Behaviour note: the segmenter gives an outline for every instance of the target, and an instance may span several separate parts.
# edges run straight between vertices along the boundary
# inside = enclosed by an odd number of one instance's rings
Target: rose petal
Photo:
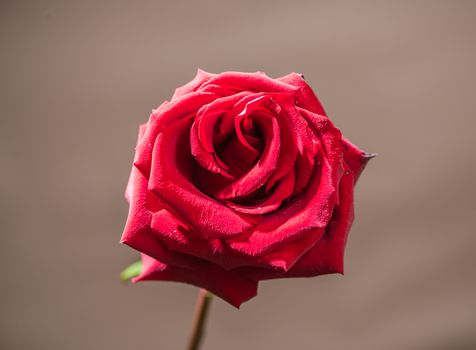
[[[374,154],[370,154],[363,151],[349,141],[343,137],[342,140],[344,148],[344,158],[345,162],[352,174],[356,183],[361,173],[364,169],[369,160],[375,156]]]
[[[146,203],[150,197],[147,190],[147,180],[144,176],[138,169],[134,168],[131,174],[131,200],[128,218],[126,224],[123,234],[121,238],[121,242],[139,251],[161,259],[179,266],[193,267],[197,262],[195,258],[179,253],[169,251],[155,236],[150,228],[152,217],[152,212],[147,208],[150,204]]]
[[[207,85],[218,85],[221,89],[229,87],[236,92],[243,91],[270,92],[284,92],[291,93],[299,90],[299,88],[268,77],[263,73],[253,73],[231,72],[224,72],[207,81],[198,91],[206,89]]]
[[[340,202],[339,206],[335,208],[331,219],[325,233],[316,245],[299,260],[295,264],[290,270],[286,272],[261,269],[246,269],[245,275],[256,280],[295,277],[310,277],[324,274],[335,273],[343,273],[344,259],[344,252],[348,234],[353,220],[353,177],[348,175],[343,176],[340,186]]]
[[[234,179],[239,179],[248,173],[250,170],[256,163],[260,155],[257,151],[251,148],[244,146],[234,133],[229,139],[218,148],[217,158],[221,159],[226,165],[230,172],[234,177]],[[233,181],[229,186],[233,187]],[[216,196],[214,197],[218,198],[220,197]]]
[[[162,210],[153,214],[151,226],[155,235],[170,249],[178,252],[197,257],[204,260],[211,262],[227,270],[232,269],[236,267],[253,264],[248,258],[238,254],[227,248],[219,238],[204,239],[184,223],[180,221],[172,214],[166,210]]]
[[[125,197],[128,203],[130,204],[132,200],[133,192],[134,181],[132,172],[134,171],[134,166],[133,164],[125,192]],[[147,127],[146,123],[139,125],[139,127],[138,136],[136,144],[136,148],[141,141],[143,136],[145,133]]]
[[[266,186],[267,191],[274,186],[277,181],[287,174],[294,168],[298,151],[298,144],[301,139],[299,136],[299,122],[291,116],[290,110],[297,114],[297,113],[291,105],[292,103],[292,95],[286,94],[280,94],[274,96],[270,107],[273,108],[280,127],[280,137],[281,145],[278,163],[276,169],[267,181]]]
[[[193,117],[200,107],[210,102],[217,96],[209,93],[191,93],[180,97],[173,101],[164,103],[151,115],[147,124],[147,128],[136,150],[136,157],[134,163],[144,175],[148,178],[150,173],[152,158],[152,152],[157,137],[160,131],[165,129],[172,123],[178,120],[187,119]]]
[[[272,174],[272,172],[276,169],[280,151],[280,132],[278,123],[276,119],[268,114],[260,113],[253,116],[255,123],[258,124],[264,135],[265,143],[265,148],[261,158],[254,167],[249,170],[245,175],[216,194],[215,197],[219,199],[229,199],[246,195],[250,193],[265,184],[265,183]],[[245,108],[242,113],[245,114],[255,113],[262,108],[264,100],[262,96],[247,103]]]
[[[314,247],[314,246],[321,238],[324,233],[325,228],[318,228],[304,229],[299,238],[284,245],[263,256],[257,257],[257,261],[264,266],[269,266],[280,271],[287,271],[296,264],[297,261],[305,254]]]
[[[296,104],[301,107],[319,115],[326,116],[326,113],[322,105],[316,96],[313,91],[300,74],[292,73],[277,79],[279,81],[296,87],[300,89],[296,93]]]
[[[216,173],[228,178],[233,178],[233,175],[229,173],[229,168],[220,158],[216,156],[215,147],[215,133],[217,124],[220,120],[219,128],[222,135],[226,137],[232,133],[233,129],[233,121],[226,113],[239,101],[250,94],[246,92],[223,98],[219,98],[201,108],[198,112],[191,129],[190,136],[191,152],[202,167],[214,173]]]
[[[238,234],[251,227],[250,221],[245,219],[245,215],[238,215],[235,211],[212,199],[197,189],[191,181],[191,174],[193,159],[190,153],[189,135],[190,121],[186,120],[176,121],[168,131],[158,135],[154,148],[151,174],[149,182],[149,189],[157,195],[168,209],[196,230],[199,234],[205,238],[229,236]]]
[[[230,270],[238,267],[260,265],[247,256],[241,255],[229,249],[219,238],[203,239],[192,229],[182,222],[178,221],[177,218],[166,210],[162,210],[153,214],[151,226],[156,237],[170,249],[178,252],[197,257],[215,264],[226,270]],[[268,266],[262,264],[261,266]]]
[[[235,210],[243,213],[260,215],[268,213],[273,211],[277,209],[285,199],[289,197],[292,193],[294,188],[295,180],[295,175],[292,169],[284,178],[279,181],[277,187],[270,196],[259,202],[253,205],[242,205],[229,201],[226,202],[228,206]]]
[[[317,157],[320,161],[320,165],[315,168],[309,184],[305,191],[287,206],[274,213],[265,216],[261,222],[246,235],[241,235],[228,240],[230,247],[244,254],[248,254],[252,256],[261,256],[301,238],[304,230],[312,228],[322,228],[326,226],[331,216],[334,206],[338,201],[337,191],[343,172],[343,160],[341,134],[325,117],[312,114],[310,122],[315,133],[322,141],[322,146]]]
[[[184,85],[176,89],[173,95],[172,100],[174,100],[180,97],[189,93],[194,92],[202,85],[208,81],[212,78],[216,76],[216,74],[212,74],[204,71],[198,68],[195,78],[191,81]]]
[[[234,306],[239,308],[242,303],[257,295],[257,282],[253,281],[234,271],[226,271],[213,264],[204,264],[196,269],[187,269],[167,264],[143,254],[142,256],[143,268],[142,272],[137,278],[133,279],[133,282],[152,280],[173,281],[191,284],[207,290],[225,300]]]

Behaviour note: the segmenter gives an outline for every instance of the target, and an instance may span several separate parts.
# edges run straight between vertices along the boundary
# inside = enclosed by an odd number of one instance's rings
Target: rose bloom
[[[353,188],[370,155],[362,151],[345,139],[329,119],[320,103],[301,75],[293,73],[278,79],[269,78],[263,73],[226,72],[216,75],[199,70],[194,80],[176,90],[171,100],[165,102],[152,112],[148,122],[140,127],[134,162],[126,192],[130,208],[122,242],[142,253],[143,271],[134,281],[157,280],[184,282],[206,289],[237,307],[257,294],[257,285],[260,280],[294,277],[307,277],[331,273],[343,273],[344,248],[353,217]]]

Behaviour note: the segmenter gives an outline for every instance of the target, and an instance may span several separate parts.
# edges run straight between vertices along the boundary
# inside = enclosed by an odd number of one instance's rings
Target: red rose
[[[135,280],[164,280],[185,282],[207,289],[237,307],[257,294],[257,282],[265,279],[312,276],[330,273],[342,273],[344,248],[353,217],[353,187],[369,156],[345,139],[327,117],[320,103],[301,75],[293,73],[278,79],[272,79],[261,73],[226,72],[217,75],[199,71],[193,81],[176,90],[170,102],[165,102],[152,113],[148,122],[140,127],[134,164],[125,195],[130,204],[129,216],[121,241],[142,253],[143,271]]]

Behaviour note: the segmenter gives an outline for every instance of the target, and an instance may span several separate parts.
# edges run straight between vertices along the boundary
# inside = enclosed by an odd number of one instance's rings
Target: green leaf
[[[138,276],[142,272],[143,264],[142,266],[142,261],[138,261],[133,263],[123,270],[120,274],[120,278],[122,282],[128,282],[133,278]]]

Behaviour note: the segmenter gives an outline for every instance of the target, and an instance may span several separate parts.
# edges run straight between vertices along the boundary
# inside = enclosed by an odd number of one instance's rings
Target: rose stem
[[[188,350],[198,350],[203,337],[204,329],[209,308],[213,295],[204,289],[200,289],[196,305],[195,313],[192,327],[192,331],[189,343]]]

